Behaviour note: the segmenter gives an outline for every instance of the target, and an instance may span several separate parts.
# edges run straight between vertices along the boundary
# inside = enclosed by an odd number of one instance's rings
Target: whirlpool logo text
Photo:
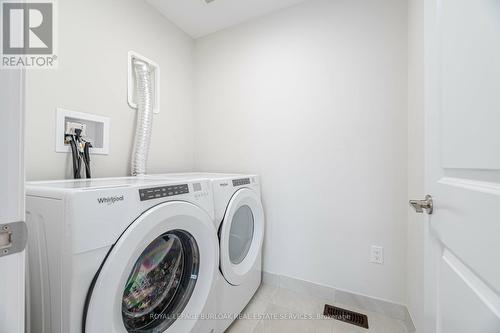
[[[99,204],[106,204],[111,205],[116,203],[117,202],[124,201],[124,197],[123,195],[121,196],[106,197],[98,198],[97,200]]]

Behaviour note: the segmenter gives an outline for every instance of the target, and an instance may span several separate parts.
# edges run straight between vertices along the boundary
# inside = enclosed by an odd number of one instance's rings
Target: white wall
[[[407,210],[407,2],[399,0],[314,0],[196,41],[195,49],[196,81],[195,109],[197,125],[196,166],[197,170],[255,172],[262,176],[264,201],[267,218],[267,236],[265,246],[265,270],[276,273],[402,303],[405,299]],[[385,246],[385,265],[376,265],[368,262],[371,244]]]
[[[27,120],[26,124],[27,142],[27,176],[28,180],[41,179],[56,179],[69,177],[71,168],[69,154],[55,153],[55,111],[57,107],[111,117],[111,139],[109,156],[92,156],[94,177],[129,175],[129,163],[132,146],[136,113],[127,105],[127,52],[132,49],[160,63],[162,75],[161,103],[161,114],[155,116],[152,145],[148,167],[151,172],[186,170],[193,167],[194,134],[193,123],[193,41],[143,1],[131,0],[65,0],[58,2],[59,69],[53,71],[43,70],[27,72]]]
[[[420,0],[409,0],[408,9],[408,199],[419,199],[425,197],[424,178],[425,161],[424,146],[424,17],[424,2]],[[408,208],[407,260],[407,305],[418,333],[423,331],[423,307],[424,303],[423,296],[424,285],[423,281],[424,267],[424,216],[415,213],[414,209]]]

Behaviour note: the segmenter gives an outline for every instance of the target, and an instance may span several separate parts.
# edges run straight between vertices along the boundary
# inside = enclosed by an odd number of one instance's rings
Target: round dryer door
[[[220,235],[220,263],[222,272],[226,280],[233,285],[241,285],[245,279],[247,274],[253,269],[256,262],[260,258],[264,232],[264,217],[263,208],[260,199],[256,193],[252,190],[243,188],[239,190],[234,194],[229,203],[221,226]]]
[[[128,332],[132,333],[181,332],[190,332],[196,323],[196,318],[206,310],[206,304],[215,283],[217,269],[218,247],[215,229],[208,215],[199,208],[186,202],[170,202],[156,206],[139,217],[125,232],[111,250],[96,277],[87,299],[85,326],[85,332]]]

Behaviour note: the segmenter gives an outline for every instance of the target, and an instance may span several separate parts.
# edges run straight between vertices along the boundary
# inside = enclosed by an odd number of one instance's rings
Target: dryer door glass
[[[246,205],[239,207],[234,216],[231,225],[229,239],[229,256],[232,263],[236,265],[241,263],[244,260],[248,253],[252,243],[254,232],[254,217],[251,208]]]
[[[135,264],[125,286],[122,301],[122,316],[124,324],[128,332],[163,332],[177,319],[187,304],[193,292],[197,279],[199,267],[199,251],[195,240],[187,231],[175,230],[164,234],[156,239],[144,250]]]

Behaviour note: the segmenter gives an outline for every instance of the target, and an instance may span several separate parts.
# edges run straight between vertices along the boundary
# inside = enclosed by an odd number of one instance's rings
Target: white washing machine
[[[212,193],[209,181],[168,181],[157,179],[113,178],[105,179],[27,183],[27,220],[29,231],[30,292],[30,331],[49,333],[124,333],[128,332],[209,333],[217,329],[215,320],[208,320],[215,311],[215,289],[218,276],[218,241],[213,223],[214,213]]]
[[[168,179],[185,180],[208,179],[211,183],[214,199],[215,217],[214,222],[218,231],[219,241],[220,262],[219,279],[217,285],[217,313],[221,315],[217,322],[218,332],[224,332],[234,320],[236,315],[242,311],[251,299],[260,285],[262,274],[262,246],[264,237],[265,221],[261,198],[259,177],[255,175],[227,174],[199,173],[187,173],[183,174],[173,174],[153,175],[149,177],[164,177]]]

